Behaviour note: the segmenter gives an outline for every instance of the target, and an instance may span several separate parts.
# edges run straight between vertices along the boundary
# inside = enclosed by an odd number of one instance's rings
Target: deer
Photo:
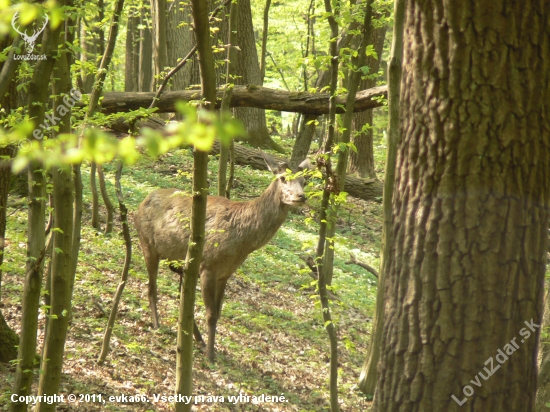
[[[249,201],[234,201],[218,196],[208,196],[206,210],[205,241],[202,260],[200,266],[201,291],[206,312],[206,321],[208,330],[207,357],[210,362],[215,361],[215,339],[217,323],[221,313],[223,297],[228,280],[252,252],[258,250],[270,241],[286,219],[292,205],[305,205],[306,199],[304,192],[305,178],[300,173],[293,175],[287,173],[288,165],[284,162],[278,163],[272,158],[262,153],[268,168],[276,177],[259,198]],[[186,258],[190,234],[189,225],[193,198],[177,189],[157,189],[150,193],[140,205],[134,216],[134,224],[137,230],[149,277],[148,292],[149,303],[154,329],[159,328],[159,318],[157,308],[157,279],[160,260],[180,261]],[[204,345],[201,335],[195,322],[194,329],[195,340]],[[309,168],[309,160],[305,159],[298,167],[299,171]],[[170,265],[172,270],[181,274],[184,272]]]

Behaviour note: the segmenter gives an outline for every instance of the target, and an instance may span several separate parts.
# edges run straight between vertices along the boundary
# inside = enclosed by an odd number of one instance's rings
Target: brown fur
[[[258,199],[247,202],[238,202],[215,196],[209,196],[207,202],[205,233],[205,243],[200,271],[202,293],[205,306],[208,329],[208,339],[207,354],[209,359],[214,360],[214,344],[216,324],[220,315],[222,301],[227,281],[249,254],[265,245],[275,234],[286,218],[291,205],[305,202],[303,187],[305,182],[302,177],[292,180],[286,180],[284,173],[286,165],[276,166],[269,161],[270,170],[278,176]],[[182,260],[186,258],[189,236],[189,220],[191,216],[192,198],[175,189],[159,189],[152,192],[140,205],[134,217],[149,276],[149,298],[154,327],[159,327],[157,308],[157,274],[160,259]]]

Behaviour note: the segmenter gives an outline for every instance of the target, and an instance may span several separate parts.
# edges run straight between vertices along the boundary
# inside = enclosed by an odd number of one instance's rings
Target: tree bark
[[[54,205],[55,209],[54,222],[55,227],[58,231],[53,232],[54,239],[51,266],[51,304],[41,366],[42,372],[39,383],[38,395],[48,395],[58,393],[59,389],[63,364],[64,347],[67,334],[69,318],[71,311],[72,286],[74,276],[72,260],[73,200],[73,184],[70,168],[52,168]],[[36,412],[55,411],[56,403],[39,402]]]
[[[171,67],[175,67],[180,59],[187,55],[189,51],[193,46],[192,32],[188,26],[180,26],[182,22],[190,22],[189,10],[188,6],[182,6],[178,0],[174,0],[168,4],[167,17],[166,41],[167,43],[167,65]],[[186,65],[183,69],[179,70],[171,79],[171,90],[184,90],[190,85],[190,75],[191,65]]]
[[[375,314],[373,322],[373,329],[366,358],[362,368],[358,384],[359,388],[368,395],[374,395],[377,379],[377,367],[381,352],[382,336],[384,322],[385,296],[385,279],[393,241],[391,236],[393,198],[397,151],[401,138],[400,129],[400,115],[399,108],[400,104],[403,46],[403,35],[405,20],[405,0],[396,0],[394,4],[394,22],[391,51],[388,74],[388,109],[389,117],[388,122],[387,145],[383,202],[383,215],[384,221],[382,231],[380,262],[380,274],[378,283]]]
[[[235,85],[233,89],[230,107],[252,107],[282,111],[299,112],[308,114],[319,115],[328,113],[329,95],[324,93],[291,92],[252,85]],[[113,113],[130,111],[149,106],[156,93],[151,92],[129,93],[125,92],[106,92],[102,104],[102,112],[107,113]],[[159,113],[175,112],[175,104],[177,100],[191,101],[200,99],[200,90],[187,90],[181,91],[163,92],[157,106]],[[386,86],[380,86],[356,93],[354,112],[368,110],[384,105],[373,98],[386,97]],[[341,95],[336,98],[337,107],[335,112],[343,113],[347,95]],[[223,92],[220,88],[217,93],[216,108],[220,108]]]
[[[153,74],[152,63],[152,40],[150,16],[148,11],[144,6],[141,10],[140,19],[140,24],[142,27],[140,31],[139,58],[139,70],[138,74],[139,80],[138,88],[140,92],[150,92],[153,90],[152,85]]]
[[[534,410],[537,374],[537,349],[542,313],[549,219],[550,173],[549,75],[550,71],[550,2],[545,0],[486,2],[411,0],[406,3],[406,13],[400,132],[403,140],[399,146],[393,202],[392,245],[387,265],[385,314],[378,381],[373,408],[377,411],[413,411],[530,412]]]
[[[31,162],[28,169],[29,184],[28,207],[28,234],[26,272],[25,283],[22,300],[22,309],[20,342],[18,350],[18,361],[12,393],[21,396],[29,396],[32,380],[37,340],[38,314],[42,277],[43,262],[45,250],[45,211],[44,198],[46,182],[40,162]],[[62,25],[53,30],[48,25],[44,32],[40,54],[47,54],[47,59],[38,61],[34,68],[33,76],[29,85],[28,102],[28,113],[35,126],[44,124],[46,105],[49,95],[49,81],[55,61],[53,54],[57,53],[57,47],[62,29]],[[23,402],[11,402],[10,411],[27,411],[27,405]],[[61,8],[68,3],[63,0],[59,0],[58,4]],[[36,139],[31,132],[28,139]],[[39,101],[43,104],[34,104]]]
[[[139,71],[139,32],[138,28],[139,20],[139,15],[136,14],[135,9],[132,9],[128,11],[126,34],[125,61],[125,92],[137,92],[139,88],[139,76],[135,76]]]
[[[55,394],[59,392],[63,362],[64,350],[71,311],[72,287],[75,272],[72,261],[73,219],[73,184],[70,166],[53,167],[51,171],[52,176],[53,190],[54,224],[52,253],[48,278],[50,282],[49,286],[50,306],[47,322],[38,390],[38,396]],[[64,115],[60,114],[59,108],[64,106],[63,96],[70,96],[71,84],[70,66],[71,62],[70,52],[65,44],[72,44],[72,36],[69,29],[72,22],[69,20],[64,22],[65,32],[64,45],[60,50],[54,73],[53,94],[55,95],[53,112],[60,116],[59,127],[53,134],[55,138],[59,134],[71,132],[71,110],[67,111]],[[35,410],[39,412],[55,411],[56,403],[39,402]]]
[[[167,63],[166,23],[167,23],[166,14],[166,0],[150,0],[151,8],[152,33],[153,69],[153,80],[154,88],[157,88],[160,83],[158,77],[164,69]]]

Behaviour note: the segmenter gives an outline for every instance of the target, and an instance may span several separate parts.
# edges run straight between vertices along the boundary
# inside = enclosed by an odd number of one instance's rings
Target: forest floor
[[[329,342],[323,325],[315,284],[303,259],[314,254],[317,238],[319,200],[311,194],[318,186],[305,189],[309,195],[308,206],[293,210],[271,243],[250,256],[228,283],[223,310],[217,329],[217,362],[210,365],[199,350],[195,350],[194,391],[197,411],[328,411]],[[73,298],[73,317],[66,344],[64,366],[60,394],[76,394],[76,402],[58,404],[59,411],[97,411],[101,410],[164,411],[173,410],[173,405],[167,398],[156,401],[155,396],[172,396],[175,387],[176,325],[179,301],[179,278],[163,266],[159,274],[159,313],[162,325],[158,331],[152,328],[147,296],[147,276],[143,258],[132,222],[132,213],[149,192],[158,187],[177,187],[190,190],[192,159],[189,150],[180,150],[156,159],[143,159],[136,165],[125,168],[122,184],[130,214],[130,222],[133,244],[133,259],[130,278],[123,295],[111,342],[111,351],[105,364],[100,367],[96,362],[114,293],[118,284],[124,257],[124,246],[117,210],[114,233],[106,236],[90,227],[89,169],[83,169],[86,190],[81,248]],[[382,216],[381,205],[351,198],[340,208],[335,250],[334,292],[339,298],[331,302],[339,340],[339,397],[342,411],[365,411],[371,403],[356,388],[368,344],[376,294],[376,278],[360,267],[346,263],[351,252],[361,261],[377,268]],[[1,301],[1,309],[9,325],[19,333],[26,247],[26,200],[14,193],[9,200],[7,240]],[[266,172],[236,167],[237,184],[232,197],[237,200],[250,200],[260,195],[273,177]],[[14,377],[14,366],[0,365],[0,410],[6,410]],[[105,165],[109,193],[114,201],[114,165]],[[205,333],[204,310],[199,292],[196,314],[200,330]],[[209,164],[212,192],[214,188],[217,163],[213,157]],[[252,403],[253,397],[263,395],[280,397],[272,402]],[[44,336],[41,328],[38,338],[40,351]],[[105,223],[105,209],[101,208],[101,217]],[[40,315],[41,327],[44,322],[43,309]],[[228,396],[240,396],[240,403]],[[137,398],[146,396],[145,403]]]

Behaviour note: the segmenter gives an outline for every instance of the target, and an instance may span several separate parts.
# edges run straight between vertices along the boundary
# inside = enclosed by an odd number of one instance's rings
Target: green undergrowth
[[[217,363],[211,366],[199,350],[195,352],[195,390],[197,395],[284,395],[288,403],[237,404],[202,402],[196,411],[328,411],[328,339],[324,329],[315,284],[304,259],[314,256],[317,241],[319,200],[311,195],[310,199],[304,208],[292,210],[287,220],[269,244],[250,255],[229,282],[217,331]],[[117,395],[146,394],[152,399],[153,394],[173,395],[175,380],[176,327],[179,297],[179,278],[164,266],[159,270],[159,311],[162,327],[153,331],[148,305],[147,290],[148,277],[131,216],[141,202],[154,188],[173,187],[190,190],[192,181],[192,155],[190,150],[178,150],[156,159],[144,158],[136,165],[124,168],[122,182],[125,199],[130,213],[130,224],[133,243],[133,258],[129,281],[124,292],[111,342],[112,350],[105,365],[99,367],[96,362],[102,337],[124,259],[124,244],[117,210],[114,233],[107,235],[90,227],[91,195],[89,189],[89,168],[83,167],[84,193],[84,217],[81,248],[73,298],[73,318],[66,346],[66,358],[61,393]],[[349,263],[351,253],[359,260],[377,268],[381,222],[381,205],[349,198],[340,210],[337,225],[332,305],[334,321],[338,329],[340,356],[340,399],[344,411],[363,411],[368,403],[355,388],[368,344],[376,294],[376,277],[360,267]],[[7,243],[2,290],[2,310],[10,326],[19,331],[26,245],[26,202],[14,195],[9,199]],[[232,199],[248,201],[260,195],[274,177],[267,172],[237,166]],[[100,410],[171,410],[171,403],[140,403],[106,402]],[[6,404],[13,376],[13,367],[1,372],[6,378],[0,388],[0,405]],[[114,204],[114,163],[103,166],[107,177],[107,188]],[[199,292],[196,314],[199,327],[205,336],[204,308]],[[217,158],[213,157],[209,164],[210,193],[216,186]],[[96,405],[83,403],[61,405],[61,410],[98,410]],[[310,182],[305,194],[319,190],[318,182]],[[101,206],[100,216],[105,225],[105,209]],[[40,346],[44,335],[39,334]]]

